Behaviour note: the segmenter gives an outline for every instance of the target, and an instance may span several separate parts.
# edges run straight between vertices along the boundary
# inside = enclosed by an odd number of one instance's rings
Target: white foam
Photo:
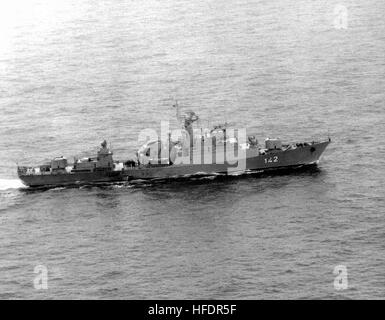
[[[0,190],[17,189],[26,187],[22,182],[21,180],[17,179],[0,179]]]

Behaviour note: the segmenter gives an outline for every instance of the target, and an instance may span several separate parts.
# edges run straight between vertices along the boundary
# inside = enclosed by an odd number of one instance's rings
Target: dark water
[[[346,1],[228,1],[77,1],[2,1],[0,9],[0,297],[4,299],[23,298],[238,298],[243,299],[276,298],[385,298],[384,183],[385,22],[383,18],[385,4],[382,0]],[[331,135],[333,139],[317,170],[279,176],[208,179],[177,182],[63,189],[36,192],[23,188],[17,179],[15,163],[38,164],[58,155],[73,156],[93,152],[103,138],[111,140],[117,160],[130,157],[138,144],[138,132],[145,128],[158,128],[160,120],[173,120],[174,112],[170,106],[175,98],[212,122],[231,120],[239,127],[252,128],[260,138],[277,135],[286,141],[307,140]],[[333,270],[336,265],[346,265],[348,272],[348,290],[335,291]],[[48,290],[35,290],[33,284],[35,265],[48,267]],[[334,28],[334,7],[342,3],[349,11],[347,29]]]

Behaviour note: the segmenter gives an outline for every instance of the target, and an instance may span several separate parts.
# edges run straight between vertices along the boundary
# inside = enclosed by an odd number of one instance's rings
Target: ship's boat
[[[252,171],[262,172],[289,169],[318,164],[319,160],[325,149],[330,142],[330,138],[320,142],[308,142],[289,144],[285,144],[278,138],[267,138],[261,146],[254,135],[249,135],[243,130],[234,130],[226,123],[217,125],[210,129],[206,128],[192,128],[199,118],[194,112],[190,111],[182,115],[176,103],[177,119],[182,125],[182,130],[178,130],[176,135],[168,131],[166,142],[159,139],[147,141],[137,151],[134,158],[123,162],[114,160],[112,151],[107,146],[107,142],[103,141],[96,157],[76,159],[71,165],[63,156],[52,159],[50,163],[34,167],[18,166],[18,175],[24,184],[33,187],[44,187],[129,181],[135,179],[161,179],[194,175],[237,174]]]

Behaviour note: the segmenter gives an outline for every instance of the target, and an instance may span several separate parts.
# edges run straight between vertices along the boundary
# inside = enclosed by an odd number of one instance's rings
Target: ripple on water
[[[380,0],[356,2],[354,22],[345,30],[335,30],[331,19],[318,19],[330,16],[330,7],[303,0],[249,1],[204,2],[183,0],[157,1],[108,1],[103,7],[90,0],[68,0],[49,5],[47,0],[40,0],[39,6],[53,21],[10,18],[0,22],[16,24],[12,46],[0,47],[0,103],[3,112],[0,121],[0,161],[0,298],[203,298],[259,298],[342,299],[383,297],[384,233],[384,197],[383,168],[385,156],[383,121],[385,77],[382,71],[385,48],[383,23],[366,23],[370,21],[383,21],[382,10],[372,10]],[[201,116],[202,123],[211,125],[230,120],[240,127],[252,128],[262,144],[265,137],[278,137],[289,142],[330,135],[333,141],[326,151],[317,170],[276,176],[252,174],[238,177],[194,177],[173,181],[134,181],[120,185],[46,189],[27,189],[14,177],[15,163],[40,164],[56,156],[85,155],[104,138],[112,142],[116,160],[133,156],[138,144],[138,133],[145,128],[159,128],[159,121],[170,119],[173,129],[177,125],[172,105],[175,99]],[[31,289],[33,266],[38,263],[46,265],[52,274],[50,290],[43,294]],[[351,288],[343,292],[334,292],[334,266],[346,263]]]

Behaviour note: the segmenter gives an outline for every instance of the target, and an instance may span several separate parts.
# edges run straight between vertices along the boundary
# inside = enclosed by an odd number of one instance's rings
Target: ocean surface
[[[384,299],[385,295],[385,143],[385,25],[383,0],[276,0],[220,0],[198,1],[176,0],[117,1],[65,0],[1,0],[0,8],[0,299],[184,299]],[[261,142],[266,136],[279,137],[286,142],[333,138],[316,170],[276,176],[248,176],[153,183],[136,182],[117,186],[68,188],[34,191],[23,187],[16,174],[16,164],[41,164],[56,156],[92,156],[103,139],[111,142],[116,160],[131,158],[138,146],[138,131],[148,128],[159,128],[161,119],[176,126],[174,104],[175,99],[212,123],[231,121],[238,127],[253,130]],[[344,290],[336,290],[334,268],[339,265],[346,266],[348,283]],[[36,265],[48,269],[48,289],[36,289]]]

